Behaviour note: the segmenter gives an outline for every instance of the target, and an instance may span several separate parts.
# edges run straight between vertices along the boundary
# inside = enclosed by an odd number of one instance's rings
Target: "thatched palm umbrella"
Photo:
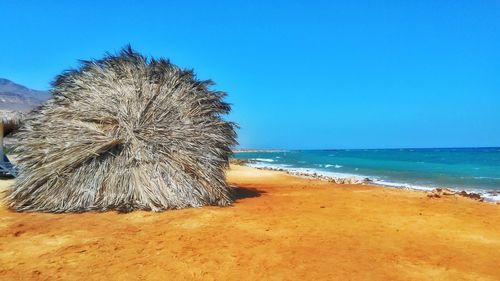
[[[72,212],[115,209],[126,211],[140,209],[156,211],[206,205],[226,206],[232,203],[231,191],[225,181],[225,171],[232,146],[236,143],[233,123],[225,121],[222,116],[230,111],[230,106],[222,100],[224,92],[210,90],[211,81],[198,81],[192,71],[183,70],[164,59],[148,59],[129,48],[116,55],[108,55],[102,60],[84,61],[79,69],[67,71],[56,78],[51,91],[53,98],[29,115],[17,135],[19,142],[17,149],[21,154],[18,161],[20,171],[16,182],[8,197],[11,209],[21,211]]]
[[[1,111],[0,109],[0,122],[2,123],[3,127],[3,136],[7,136],[8,135],[14,131],[19,128],[20,122],[22,118],[22,114],[18,112],[8,111]]]
[[[17,169],[11,164],[9,159],[4,153],[4,136],[7,136],[19,127],[21,118],[21,113],[17,112],[10,111],[0,110],[0,176],[17,176]]]

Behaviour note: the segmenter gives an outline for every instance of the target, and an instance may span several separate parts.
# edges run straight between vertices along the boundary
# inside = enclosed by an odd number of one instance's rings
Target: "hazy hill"
[[[15,83],[7,79],[0,78],[0,110],[13,111],[19,111],[26,112],[41,104],[48,99],[50,96],[49,92],[33,90],[21,85]]]

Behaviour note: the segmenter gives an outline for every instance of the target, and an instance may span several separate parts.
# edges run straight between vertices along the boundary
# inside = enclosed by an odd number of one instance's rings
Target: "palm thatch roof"
[[[122,211],[139,209],[156,211],[208,205],[226,206],[232,203],[230,187],[225,183],[225,171],[232,146],[236,144],[234,124],[222,119],[230,110],[230,106],[222,100],[226,93],[211,90],[212,81],[198,81],[192,71],[183,70],[164,59],[148,59],[128,47],[115,56],[109,54],[100,60],[83,61],[80,68],[66,71],[55,79],[51,92],[54,97],[27,117],[17,135],[19,142],[17,149],[21,153],[18,161],[19,175],[7,198],[12,209],[20,211],[74,212],[115,209]]]
[[[0,121],[3,125],[3,133],[5,137],[7,135],[19,128],[22,118],[22,114],[19,112],[12,111],[0,110]]]

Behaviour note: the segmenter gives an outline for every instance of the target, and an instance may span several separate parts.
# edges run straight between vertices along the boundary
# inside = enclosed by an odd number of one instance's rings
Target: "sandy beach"
[[[429,199],[425,192],[421,192],[361,185],[340,185],[328,182],[291,176],[282,172],[258,170],[250,167],[232,166],[227,175],[230,183],[235,187],[238,198],[234,206],[225,208],[213,207],[168,211],[160,213],[136,212],[121,214],[115,212],[70,214],[16,213],[6,209],[4,203],[0,208],[0,280],[7,280],[243,280],[500,280],[500,205],[482,202],[456,196]],[[0,180],[0,191],[12,184],[12,180]]]

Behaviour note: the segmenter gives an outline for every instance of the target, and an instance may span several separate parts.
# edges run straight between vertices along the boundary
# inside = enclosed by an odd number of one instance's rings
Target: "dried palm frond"
[[[53,82],[52,99],[34,111],[23,121],[23,125],[17,134],[19,141],[17,148],[20,154],[18,164],[20,171],[16,182],[7,198],[12,209],[20,211],[69,212],[116,209],[122,211],[139,209],[156,211],[208,205],[226,206],[232,203],[230,187],[225,183],[225,171],[235,138],[234,124],[223,119],[223,115],[230,111],[230,106],[222,100],[226,93],[211,90],[212,81],[198,81],[192,71],[183,70],[164,59],[148,59],[127,47],[117,55],[108,55],[101,60],[83,61],[79,69],[66,71]]]
[[[21,121],[23,117],[23,114],[19,112],[3,110],[0,110],[0,122],[2,122],[3,126],[3,135],[7,135],[19,128]]]

